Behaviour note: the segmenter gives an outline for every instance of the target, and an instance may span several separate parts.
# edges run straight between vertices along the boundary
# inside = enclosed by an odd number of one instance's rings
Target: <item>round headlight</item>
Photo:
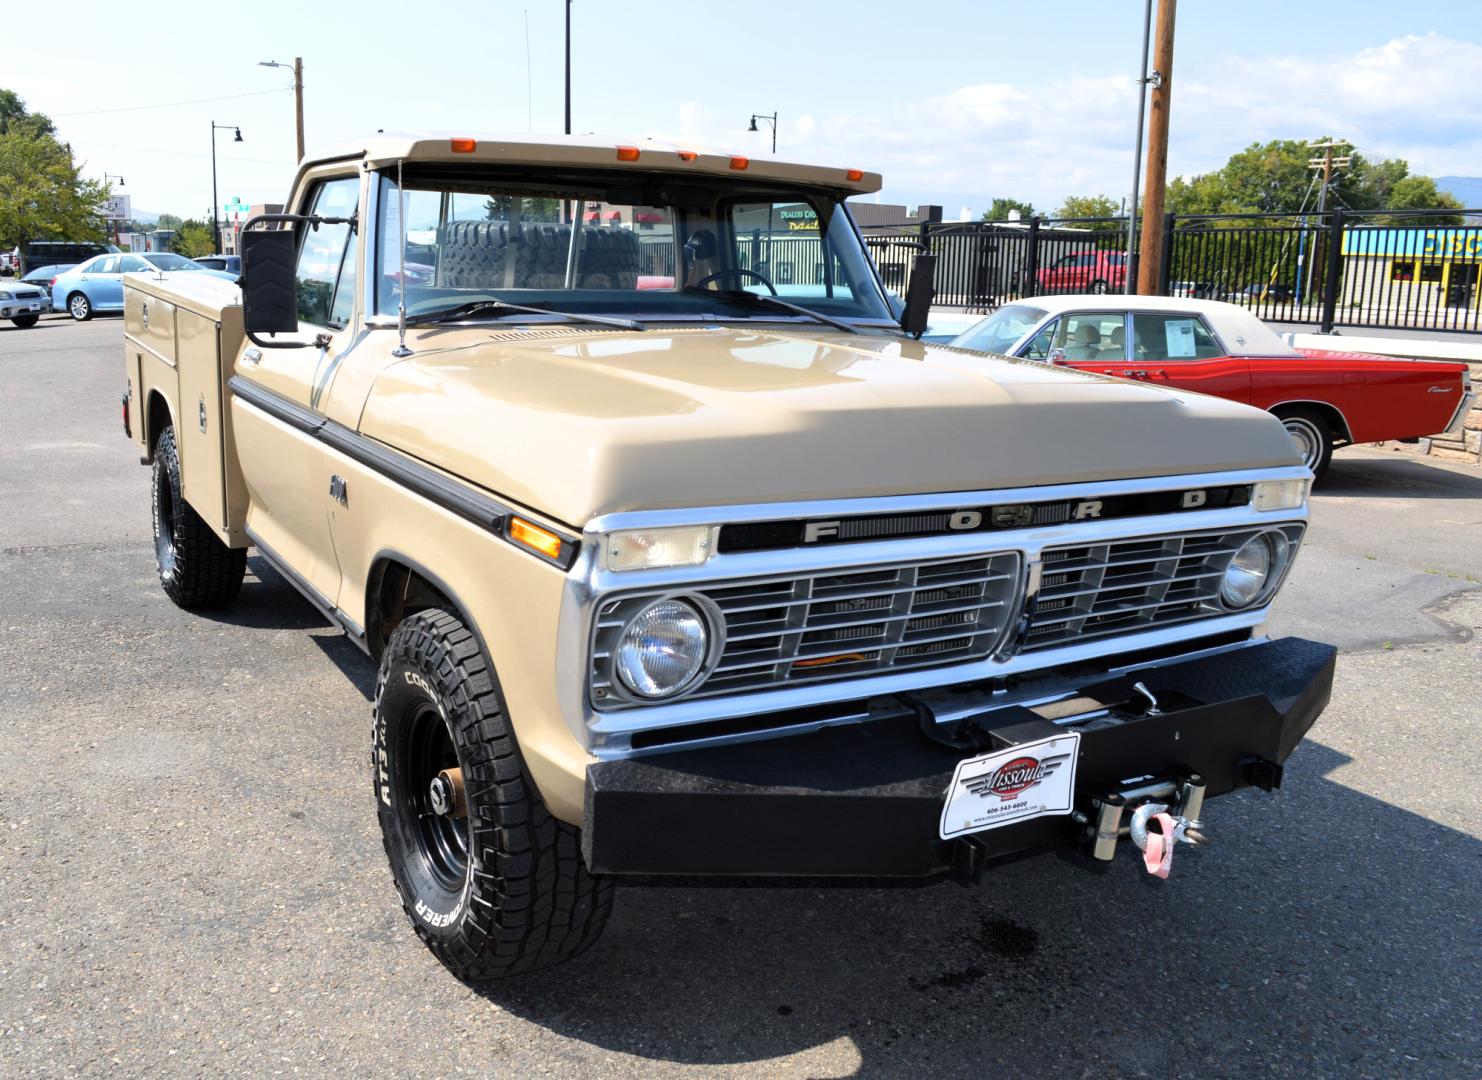
[[[1284,563],[1289,544],[1282,533],[1266,532],[1251,538],[1238,549],[1225,570],[1220,590],[1220,598],[1228,608],[1248,608],[1268,593],[1268,587],[1278,575]]]
[[[614,667],[617,677],[628,690],[642,698],[657,699],[673,696],[689,686],[704,668],[709,644],[709,631],[704,617],[694,605],[678,599],[663,599],[650,604],[630,620],[621,635],[614,652]]]

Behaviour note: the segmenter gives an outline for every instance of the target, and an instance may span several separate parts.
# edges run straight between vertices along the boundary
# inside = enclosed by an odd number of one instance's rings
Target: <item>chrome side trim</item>
[[[1464,419],[1476,397],[1468,374],[1464,374],[1462,388],[1462,396],[1456,410],[1442,433],[1447,436],[1454,438],[1460,437],[1464,430]]]
[[[1307,506],[1278,516],[1241,507],[977,533],[716,555],[703,566],[612,573],[602,565],[603,533],[615,529],[857,515],[951,508],[997,501],[1046,501],[1310,478],[1305,466],[1293,466],[981,491],[613,513],[591,521],[567,579],[558,628],[556,679],[560,710],[574,736],[597,757],[628,756],[627,737],[632,731],[765,713],[798,707],[1017,674],[1254,627],[1264,620],[1270,606],[1182,623],[1161,629],[975,662],[711,698],[690,699],[617,713],[597,714],[588,699],[589,637],[597,605],[611,592],[654,589],[681,589],[756,576],[845,569],[876,563],[972,556],[1013,549],[1024,554],[1025,578],[1018,601],[1022,609],[1034,580],[1033,566],[1047,547],[1193,531],[1306,523]]]
[[[1278,408],[1288,405],[1312,405],[1331,409],[1339,415],[1344,427],[1343,436],[1351,442],[1353,441],[1352,428],[1342,410],[1331,402],[1312,399],[1292,399],[1278,402],[1266,407],[1264,411],[1271,412]]]

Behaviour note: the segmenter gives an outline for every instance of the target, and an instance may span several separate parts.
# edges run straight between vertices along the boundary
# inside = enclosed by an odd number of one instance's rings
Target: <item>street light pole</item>
[[[243,140],[239,127],[229,124],[217,124],[213,119],[211,126],[212,185],[213,189],[211,222],[213,237],[214,251],[219,252],[221,248],[221,244],[218,215],[219,209],[217,190],[216,141],[216,130],[234,130],[235,134],[234,142],[242,142]]]
[[[566,134],[570,135],[572,131],[571,108],[571,34],[572,0],[566,0],[565,11],[565,91],[564,95],[565,109],[565,120],[564,129]]]
[[[771,144],[773,156],[776,152],[778,113],[774,112],[773,114],[751,114],[748,131],[753,132],[759,131],[756,121],[761,120],[770,124],[772,136]]]
[[[1149,46],[1152,22],[1152,0],[1146,0],[1141,64],[1136,82],[1138,95],[1138,110],[1131,196],[1124,267],[1124,294],[1131,295],[1135,290],[1134,260],[1135,244],[1135,226],[1137,214],[1147,95],[1147,86],[1150,80],[1147,73]]]
[[[302,161],[305,151],[302,61],[302,57],[295,57],[291,65],[274,61],[258,62],[258,66],[264,66],[274,68],[293,68],[293,87],[295,94],[296,138],[297,160]]]

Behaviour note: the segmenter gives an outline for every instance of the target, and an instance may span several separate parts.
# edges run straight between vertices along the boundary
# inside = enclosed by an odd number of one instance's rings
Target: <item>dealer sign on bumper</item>
[[[940,838],[947,839],[1044,816],[1065,815],[1071,812],[1080,733],[1071,732],[962,761],[957,765],[946,798],[940,824]]]

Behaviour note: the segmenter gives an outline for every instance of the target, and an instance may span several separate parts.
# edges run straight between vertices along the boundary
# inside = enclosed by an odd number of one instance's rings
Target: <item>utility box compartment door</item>
[[[178,350],[179,408],[177,437],[182,465],[182,492],[189,505],[217,532],[225,537],[228,527],[223,442],[225,433],[220,356],[220,327],[216,320],[182,308],[176,312]]]
[[[168,301],[134,288],[125,288],[125,333],[142,343],[166,361],[176,361],[176,343],[175,330],[176,306]]]

